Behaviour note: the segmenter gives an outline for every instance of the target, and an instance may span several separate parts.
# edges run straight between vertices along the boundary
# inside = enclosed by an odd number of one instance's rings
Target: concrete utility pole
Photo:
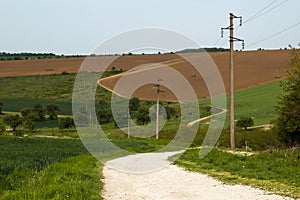
[[[127,126],[128,124],[127,130],[128,128],[128,138],[130,138],[130,118],[131,120],[130,114],[130,110],[128,106],[127,121],[128,119],[127,123],[128,122]]]
[[[235,124],[234,115],[234,42],[237,41],[241,41],[242,43],[242,47],[244,50],[244,40],[239,39],[234,37],[234,25],[233,21],[235,18],[239,18],[240,20],[240,26],[242,26],[242,17],[238,17],[236,16],[232,13],[230,13],[230,23],[229,27],[225,28],[221,28],[221,34],[223,38],[223,31],[226,30],[230,30],[229,43],[230,41],[230,139],[231,149],[234,150],[235,148],[235,137],[234,128]]]
[[[157,84],[153,85],[153,88],[157,87],[155,88],[157,88],[156,93],[157,91],[157,99],[156,114],[156,139],[160,138],[159,137],[159,93],[161,92],[165,92],[161,90],[160,89],[160,84]]]

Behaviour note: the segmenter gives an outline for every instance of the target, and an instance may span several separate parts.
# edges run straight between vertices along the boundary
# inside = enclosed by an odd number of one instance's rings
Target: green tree
[[[237,124],[237,126],[245,129],[246,131],[247,129],[247,128],[254,125],[254,122],[252,118],[250,117],[241,117],[237,122],[236,126]]]
[[[24,120],[28,122],[40,121],[39,118],[39,117],[38,113],[34,111],[27,107],[26,107],[21,110],[21,114]]]
[[[46,106],[46,113],[49,117],[50,120],[57,120],[57,114],[56,112],[61,110],[59,109],[58,105],[52,104],[50,104]]]
[[[140,105],[140,101],[138,97],[134,97],[130,99],[129,102],[129,108],[131,112],[136,111],[137,111]]]
[[[37,121],[43,121],[45,120],[45,116],[46,112],[42,105],[38,103],[36,104],[34,104],[33,113],[34,111],[37,115],[38,116]]]
[[[32,111],[30,108],[26,107],[24,108],[20,111],[22,116],[22,117],[26,118]]]
[[[21,114],[23,118],[23,126],[27,129],[33,131],[34,129],[34,123],[32,122],[37,121],[38,117],[37,113],[33,112],[30,108],[26,107],[21,110]]]
[[[108,123],[113,121],[113,117],[112,112],[110,109],[100,109],[97,114],[97,117],[100,124],[104,123]]]
[[[100,100],[99,103],[101,107],[101,109],[104,109],[104,107],[106,103],[106,101],[104,100]]]
[[[133,119],[135,119],[137,114],[137,111],[140,106],[140,102],[139,98],[135,97],[131,98],[129,101],[129,105],[130,117]]]
[[[3,123],[1,121],[0,123],[0,135],[5,132],[5,127]]]
[[[59,121],[59,129],[68,129],[75,126],[74,121],[71,117],[68,117],[64,118],[60,118]]]
[[[0,114],[2,114],[2,112],[4,104],[1,102],[0,103]]]
[[[23,124],[24,128],[29,129],[27,130],[33,131],[35,127],[33,121],[24,119],[23,122]]]
[[[15,133],[17,127],[22,124],[22,118],[18,115],[8,115],[4,117],[3,120],[4,123],[12,128]]]
[[[142,106],[138,109],[137,114],[137,124],[139,125],[143,125],[149,123],[151,120],[149,114],[149,108],[146,106]]]
[[[122,127],[127,127],[128,125],[128,112],[124,111],[120,111],[116,113],[115,116],[112,116],[113,122],[114,120],[115,127],[124,128]]]
[[[279,97],[278,105],[276,106],[276,110],[278,114],[277,121],[277,130],[279,138],[287,145],[292,146],[300,143],[300,84],[300,49],[293,49],[291,54],[292,54],[290,65],[291,69],[287,73],[287,79],[281,82],[281,87],[283,88],[284,94]]]
[[[166,113],[167,115],[167,119],[169,120],[175,116],[176,116],[177,113],[176,112],[175,108],[170,106],[165,106]]]

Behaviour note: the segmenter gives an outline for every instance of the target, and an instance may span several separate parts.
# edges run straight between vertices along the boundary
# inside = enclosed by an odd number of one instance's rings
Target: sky
[[[1,0],[0,13],[1,22],[0,33],[0,52],[50,52],[58,54],[89,54],[99,45],[117,35],[131,30],[151,27],[175,31],[190,38],[202,47],[210,47],[214,46],[228,48],[228,36],[220,38],[220,28],[229,26],[229,12],[233,13],[237,16],[243,16],[244,21],[251,20],[235,30],[235,36],[245,40],[245,50],[254,50],[259,48],[270,49],[286,48],[289,44],[296,47],[300,40],[300,16],[299,12],[300,0],[254,0],[248,1],[244,0],[238,1],[230,0],[226,1],[216,0],[119,0]],[[294,25],[296,26],[267,40],[263,40]],[[241,44],[236,44],[234,48],[241,49]],[[240,21],[234,20],[237,25]],[[257,43],[260,39],[265,41]]]

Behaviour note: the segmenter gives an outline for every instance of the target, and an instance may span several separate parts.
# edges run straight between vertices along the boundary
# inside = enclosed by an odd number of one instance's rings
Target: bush
[[[139,108],[137,112],[137,124],[139,125],[143,125],[149,123],[151,120],[149,114],[149,108],[147,106],[143,106]]]
[[[71,73],[69,73],[65,71],[64,71],[60,74],[63,75],[69,75]]]
[[[67,118],[63,118],[59,119],[59,129],[67,129],[71,128],[75,126],[74,121],[71,117],[65,117]]]
[[[292,58],[290,64],[291,70],[287,71],[287,79],[281,82],[282,87],[284,92],[284,95],[280,97],[276,110],[278,114],[277,122],[278,130],[278,135],[283,142],[288,146],[292,146],[300,144],[300,108],[299,104],[300,98],[300,49],[293,49],[292,54]]]
[[[22,124],[22,118],[18,115],[8,115],[4,117],[3,120],[4,123],[12,128],[15,133],[17,127]]]
[[[254,130],[250,131],[240,130],[241,131],[236,131],[235,136],[235,138],[236,148],[245,149],[247,144],[248,149],[253,150],[262,150],[275,149],[282,148],[282,144],[278,139],[275,131],[268,131]],[[217,144],[218,147],[225,148],[230,148],[230,134],[229,130],[225,130],[221,135],[219,140]]]
[[[252,118],[250,117],[241,117],[237,122],[237,126],[245,129],[246,131],[247,129],[247,128],[254,125],[254,122]]]

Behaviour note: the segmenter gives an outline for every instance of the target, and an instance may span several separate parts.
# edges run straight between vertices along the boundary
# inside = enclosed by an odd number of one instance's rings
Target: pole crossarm
[[[235,37],[231,37],[230,35],[230,42],[242,42],[242,49],[246,48],[245,47],[245,41],[242,39],[237,38]]]

